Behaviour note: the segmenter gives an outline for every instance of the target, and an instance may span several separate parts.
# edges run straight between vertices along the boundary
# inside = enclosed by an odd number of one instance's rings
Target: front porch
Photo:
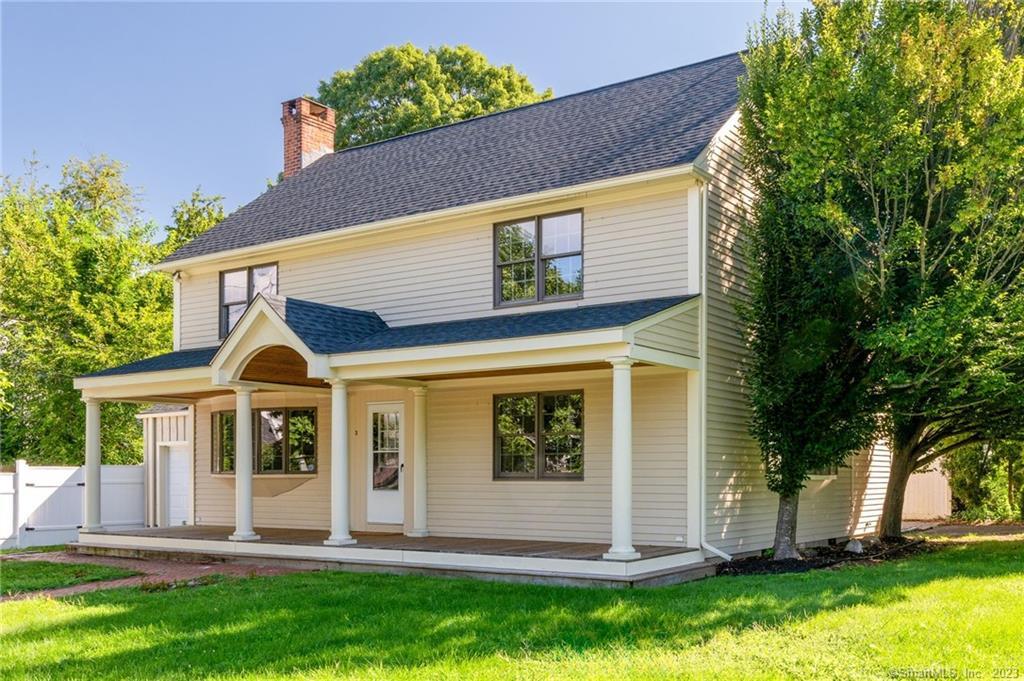
[[[84,553],[122,552],[217,556],[229,559],[282,559],[290,561],[313,561],[345,567],[394,572],[408,571],[502,578],[518,576],[537,581],[586,584],[595,581],[618,582],[621,586],[656,579],[661,583],[708,575],[709,568],[699,550],[685,547],[636,545],[637,558],[621,561],[604,560],[607,545],[594,543],[452,537],[412,537],[399,533],[351,532],[356,544],[345,546],[325,546],[329,531],[286,528],[256,528],[259,539],[247,542],[233,541],[229,538],[236,529],[229,526],[183,526],[177,527],[83,532],[75,548]]]
[[[86,403],[86,523],[80,539],[81,549],[190,552],[231,557],[321,561],[337,565],[628,580],[705,565],[701,542],[701,387],[694,299],[662,299],[389,329],[378,318],[359,346],[338,344],[364,323],[366,313],[289,300],[272,303],[258,296],[220,347],[193,357],[186,351],[76,381]],[[100,526],[98,490],[100,403],[107,400],[184,402],[193,405],[194,441],[188,469],[189,507],[185,525],[130,532],[110,531]],[[156,524],[171,524],[159,509]],[[292,441],[300,425],[305,439]]]

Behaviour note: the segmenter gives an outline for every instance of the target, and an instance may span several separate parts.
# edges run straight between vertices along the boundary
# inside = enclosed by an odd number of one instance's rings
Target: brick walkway
[[[143,574],[127,578],[79,584],[69,587],[29,592],[0,598],[1,602],[41,596],[47,596],[55,598],[99,590],[135,586],[148,583],[187,581],[213,574],[239,577],[279,575],[297,571],[293,569],[257,564],[225,563],[196,563],[162,560],[148,560],[71,554],[62,552],[10,554],[3,557],[3,561],[13,560],[22,561],[44,561],[58,563],[84,563],[109,566],[139,572]]]

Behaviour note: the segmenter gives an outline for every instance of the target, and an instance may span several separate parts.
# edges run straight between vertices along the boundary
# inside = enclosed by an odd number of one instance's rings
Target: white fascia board
[[[491,355],[586,346],[624,342],[623,326],[610,329],[505,339],[427,346],[336,354],[329,357],[329,364],[333,368],[385,363],[410,362],[472,356]]]
[[[513,197],[475,203],[456,207],[345,227],[334,230],[263,243],[248,247],[221,251],[153,265],[154,270],[169,272],[183,270],[214,261],[254,256],[271,250],[278,251],[381,231],[445,219],[450,219],[515,206],[519,204],[551,200],[638,183],[691,175],[704,178],[708,173],[690,163],[671,167],[554,189],[518,195]]]
[[[182,369],[144,372],[99,376],[76,377],[73,382],[74,388],[82,391],[98,388],[127,387],[138,387],[142,390],[150,390],[151,386],[173,385],[192,382],[198,385],[205,381],[205,387],[209,388],[211,375],[209,365]]]
[[[606,361],[608,357],[628,355],[629,345],[623,341],[577,347],[526,350],[497,354],[454,356],[403,361],[373,363],[335,367],[334,374],[337,378],[356,381],[414,377],[432,375],[469,373],[483,371],[518,369],[538,367],[553,367]]]

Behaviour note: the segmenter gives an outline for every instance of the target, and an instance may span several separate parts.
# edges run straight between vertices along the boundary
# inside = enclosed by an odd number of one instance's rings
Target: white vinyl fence
[[[911,475],[906,490],[903,514],[903,520],[931,520],[947,518],[952,514],[952,494],[948,479],[937,462],[924,472],[917,472]]]
[[[84,467],[30,466],[23,460],[17,460],[14,473],[0,473],[0,548],[21,548],[65,543],[77,540],[79,528],[84,521]],[[105,528],[140,527],[144,525],[145,496],[143,466],[103,465],[101,475],[101,522]]]

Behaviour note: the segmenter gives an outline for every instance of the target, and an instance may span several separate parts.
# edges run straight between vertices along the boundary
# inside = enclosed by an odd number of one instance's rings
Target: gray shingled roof
[[[284,301],[285,321],[315,353],[330,354],[452,344],[456,343],[516,338],[619,327],[638,321],[695,297],[688,295],[581,306],[572,308],[498,315],[461,320],[395,327],[388,327],[375,313],[337,307],[289,298]],[[172,352],[97,372],[88,376],[105,376],[199,367],[209,365],[217,351],[217,346]]]
[[[85,377],[95,377],[183,369],[209,365],[220,346],[176,351],[140,360],[86,375]]]
[[[675,296],[634,301],[589,305],[564,309],[488,316],[462,320],[392,327],[354,342],[336,346],[331,352],[341,353],[441,345],[456,343],[508,339],[624,326],[686,301],[695,296]]]
[[[293,298],[285,298],[282,305],[275,305],[286,323],[314,353],[323,354],[336,352],[335,348],[359,341],[364,338],[387,330],[389,326],[374,312],[370,312],[312,302]]]
[[[737,79],[745,70],[738,54],[729,55],[600,88],[330,154],[272,188],[166,258],[168,262],[364,224],[686,164],[693,161],[735,110],[738,98]]]

